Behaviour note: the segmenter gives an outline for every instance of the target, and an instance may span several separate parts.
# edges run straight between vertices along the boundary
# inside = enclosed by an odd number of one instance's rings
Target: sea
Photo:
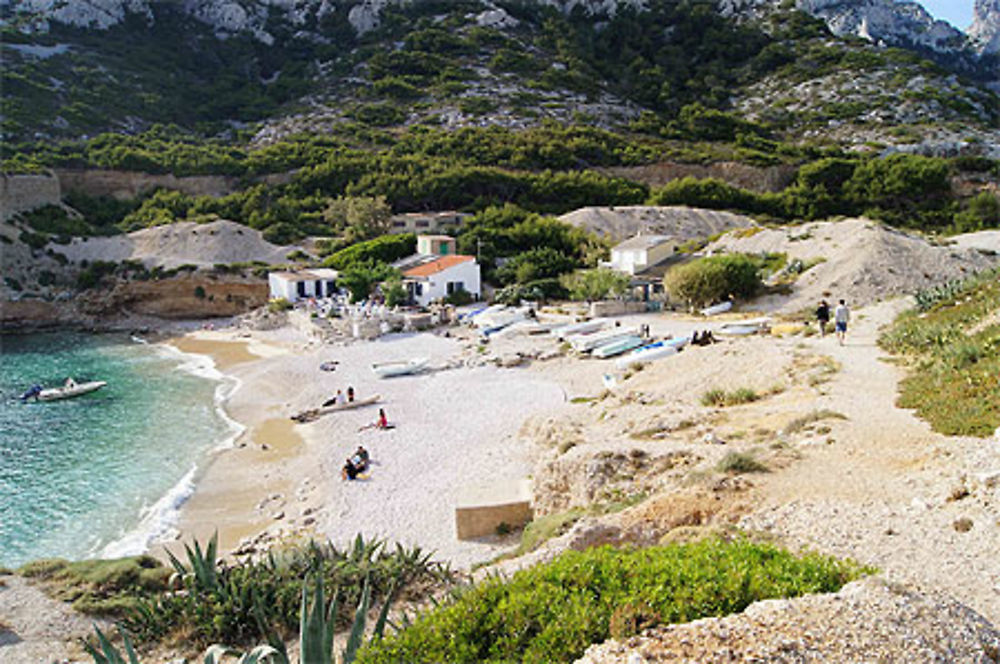
[[[192,493],[197,476],[214,450],[230,445],[242,428],[226,416],[222,405],[237,383],[217,372],[209,357],[185,354],[165,344],[153,344],[133,335],[62,332],[0,336],[0,566],[15,567],[34,559],[58,557],[73,560],[97,557],[118,557],[142,553],[158,540],[172,538],[180,507]],[[68,376],[78,381],[103,380],[109,384],[99,391],[63,401],[22,403],[17,397],[35,383],[48,387],[62,385]]]

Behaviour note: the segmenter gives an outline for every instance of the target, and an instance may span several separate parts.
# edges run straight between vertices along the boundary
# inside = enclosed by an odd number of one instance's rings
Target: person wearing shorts
[[[846,335],[847,328],[850,317],[849,309],[846,305],[845,300],[841,299],[834,313],[835,331],[839,343],[843,346]]]

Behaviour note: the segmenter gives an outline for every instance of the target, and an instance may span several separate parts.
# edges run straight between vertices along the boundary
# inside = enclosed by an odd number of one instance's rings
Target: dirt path
[[[91,662],[79,644],[79,638],[93,634],[94,619],[75,613],[66,603],[51,599],[23,578],[9,575],[0,577],[0,658],[4,664],[38,664],[44,662]],[[103,621],[95,621],[106,631],[109,626]]]
[[[763,478],[758,487],[761,506],[740,523],[743,527],[771,532],[791,545],[851,558],[878,567],[887,578],[946,592],[1000,624],[1000,487],[985,486],[981,476],[1000,469],[1000,441],[937,435],[911,412],[894,407],[898,382],[903,374],[876,345],[878,330],[907,305],[899,300],[868,307],[857,316],[846,344],[840,347],[832,337],[803,340],[812,350],[830,355],[842,367],[814,406],[844,413],[849,420],[835,424],[832,444],[802,446],[803,458],[787,470]]]

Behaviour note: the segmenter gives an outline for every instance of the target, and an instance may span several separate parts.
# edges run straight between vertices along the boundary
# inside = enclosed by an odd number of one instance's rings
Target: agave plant
[[[214,592],[218,587],[217,558],[218,532],[215,532],[203,552],[196,539],[193,543],[193,548],[185,543],[185,550],[190,569],[168,550],[167,552],[170,562],[179,578],[187,585],[189,581],[193,583],[195,589],[207,592]]]
[[[314,584],[307,577],[302,590],[300,625],[300,664],[338,664],[333,652],[333,642],[337,609],[337,592],[327,604],[322,576],[318,576]],[[242,654],[221,645],[212,645],[206,652],[203,664],[218,664],[228,656],[238,657],[238,664],[292,664],[284,643],[278,634],[264,624],[263,612],[258,598],[254,610],[262,631],[267,634],[269,643],[260,645],[248,652]],[[371,598],[370,580],[367,575],[346,644],[341,654],[340,664],[352,664],[363,644]],[[128,635],[119,627],[128,659],[124,658],[101,630],[95,626],[99,647],[84,643],[95,664],[140,664]],[[374,625],[371,641],[382,639],[390,606],[394,598],[399,576],[393,582]]]

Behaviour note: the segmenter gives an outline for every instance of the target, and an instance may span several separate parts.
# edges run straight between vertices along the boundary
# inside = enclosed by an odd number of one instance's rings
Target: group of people
[[[363,446],[359,445],[355,453],[347,459],[342,469],[342,478],[345,480],[353,480],[357,479],[359,475],[368,470],[370,457],[368,452]],[[394,427],[389,423],[384,409],[380,407],[377,419],[372,423],[364,425],[358,429],[361,431],[372,428],[381,429],[389,429]]]
[[[710,329],[700,333],[696,330],[693,334],[691,342],[692,346],[706,346],[717,342]]]
[[[844,344],[848,325],[850,318],[850,312],[846,304],[844,299],[840,299],[838,304],[833,312],[834,327],[836,336],[840,345]],[[817,308],[815,313],[821,337],[826,335],[826,327],[831,318],[831,314],[830,307],[826,300],[821,300]]]
[[[333,405],[341,405],[354,402],[355,398],[355,392],[353,386],[348,386],[346,394],[338,389],[335,395],[323,403],[323,407],[327,407]]]
[[[345,480],[355,480],[359,475],[367,470],[369,466],[370,457],[369,452],[360,444],[354,454],[346,460],[345,464],[342,469],[342,478]]]

